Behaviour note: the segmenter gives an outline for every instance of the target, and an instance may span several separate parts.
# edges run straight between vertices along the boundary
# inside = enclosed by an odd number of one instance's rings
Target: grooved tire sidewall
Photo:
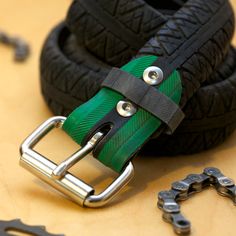
[[[69,31],[61,24],[50,34],[44,45],[41,57],[41,77],[42,91],[46,101],[53,112],[58,115],[67,115],[78,105],[86,101],[97,92],[97,88],[105,76],[108,72],[110,67],[98,59],[94,58],[91,60],[91,55],[81,46],[83,54],[78,54],[75,42],[71,41]],[[230,77],[230,82],[226,80],[213,85],[208,85],[199,89],[195,96],[189,101],[184,110],[187,114],[186,118],[173,136],[166,138],[164,134],[156,140],[149,141],[144,148],[144,152],[148,153],[173,155],[183,153],[191,153],[200,151],[211,147],[222,142],[235,128],[235,121],[222,125],[219,121],[228,113],[235,109],[236,105],[234,104],[230,107],[223,107],[224,110],[215,118],[213,113],[214,123],[208,130],[203,123],[211,123],[211,118],[206,113],[202,114],[203,117],[196,119],[187,115],[191,113],[191,105],[195,99],[195,105],[208,104],[207,99],[214,97],[220,97],[215,95],[229,90],[226,88],[231,88],[229,94],[224,96],[232,99],[232,95],[236,96],[235,89],[235,85],[236,75]],[[182,127],[189,126],[189,121],[195,129],[195,132],[190,132]],[[202,140],[195,145],[186,145],[191,140],[195,141],[197,137]],[[53,93],[47,89],[50,85],[53,89]],[[234,71],[226,72],[233,69],[229,68],[224,73],[231,73]],[[175,143],[178,148],[172,148]],[[85,80],[80,80],[83,75]],[[77,86],[74,90],[73,83]],[[84,90],[80,90],[83,85]],[[156,148],[157,143],[160,147]],[[66,44],[60,47],[58,45]],[[218,90],[214,89],[216,85]],[[208,137],[206,142],[205,136]],[[66,95],[62,98],[62,94]],[[232,117],[236,114],[232,113]],[[74,94],[71,93],[73,89]],[[217,124],[221,126],[218,128]],[[62,50],[66,50],[66,53]]]

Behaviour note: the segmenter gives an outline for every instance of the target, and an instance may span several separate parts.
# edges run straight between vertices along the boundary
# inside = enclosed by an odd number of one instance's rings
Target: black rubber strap
[[[155,116],[165,123],[168,127],[170,132],[173,133],[178,126],[184,118],[184,114],[177,104],[175,103],[169,98],[154,87],[147,84],[142,80],[137,78],[130,74],[124,71],[117,68],[112,68],[112,69],[105,79],[101,85],[103,87],[107,87],[114,90],[118,92],[137,105],[141,107]]]

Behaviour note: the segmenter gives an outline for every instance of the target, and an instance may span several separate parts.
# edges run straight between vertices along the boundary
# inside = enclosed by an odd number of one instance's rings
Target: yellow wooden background
[[[55,233],[64,233],[69,236],[102,235],[161,235],[170,236],[174,234],[170,225],[162,221],[160,210],[156,208],[156,195],[158,191],[168,189],[173,181],[181,179],[190,173],[200,173],[204,167],[213,166],[220,168],[225,174],[236,180],[236,132],[231,136],[225,143],[214,149],[200,154],[173,158],[147,158],[141,157],[134,160],[135,170],[135,178],[126,190],[108,206],[100,209],[84,209],[65,198],[19,166],[19,146],[23,139],[39,124],[52,115],[48,109],[40,93],[39,80],[39,55],[42,44],[47,34],[54,25],[65,17],[66,12],[71,1],[67,0],[23,0],[19,1],[11,0],[0,0],[0,28],[12,34],[19,34],[29,41],[32,47],[32,55],[26,64],[15,64],[12,60],[12,49],[0,45],[0,161],[0,219],[22,218],[25,223],[46,225],[49,231]],[[214,190],[210,189],[201,193],[182,203],[182,212],[192,223],[192,236],[235,236],[236,208],[231,201],[216,194]],[[115,175],[110,171],[104,168],[90,157],[78,163],[72,171],[85,180],[95,185],[100,189],[104,188]],[[72,141],[59,131],[49,136],[40,146],[39,150],[56,161],[61,160],[78,148]],[[236,0],[232,0],[232,2],[236,9]],[[233,43],[236,44],[236,37]]]

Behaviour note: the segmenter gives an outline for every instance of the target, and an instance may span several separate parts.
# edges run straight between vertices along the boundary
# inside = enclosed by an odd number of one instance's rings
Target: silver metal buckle
[[[103,135],[101,132],[97,132],[88,142],[86,145],[73,154],[59,165],[56,164],[39,153],[33,150],[33,147],[49,132],[54,128],[61,128],[67,117],[57,116],[49,119],[37,128],[23,143],[20,148],[21,157],[20,160],[20,165],[28,170],[41,179],[54,187],[61,192],[68,196],[77,203],[82,206],[91,207],[101,207],[111,200],[123,187],[127,185],[134,175],[134,169],[132,164],[130,161],[124,170],[104,191],[97,195],[94,195],[95,191],[94,188],[68,172],[68,169],[84,157],[91,151],[93,150],[95,144],[100,140]]]

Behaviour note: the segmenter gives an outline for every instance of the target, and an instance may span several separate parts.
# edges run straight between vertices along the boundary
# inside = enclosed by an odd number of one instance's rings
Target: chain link
[[[172,183],[171,190],[167,191],[163,191],[159,192],[158,197],[158,206],[163,212],[163,219],[168,222],[172,224],[174,231],[178,234],[189,234],[191,230],[191,223],[181,214],[180,209],[180,205],[176,202],[188,199],[192,194],[200,192],[207,187],[212,186],[216,189],[219,194],[231,198],[236,205],[236,187],[233,180],[225,176],[221,173],[219,169],[211,167],[207,167],[209,168],[205,168],[202,174],[192,174],[188,175],[185,179]]]
[[[30,53],[30,49],[29,45],[25,41],[20,38],[16,37],[12,37],[8,36],[5,32],[0,31],[0,42],[8,46],[12,46],[14,49],[14,57],[15,61],[25,61],[28,57]]]

